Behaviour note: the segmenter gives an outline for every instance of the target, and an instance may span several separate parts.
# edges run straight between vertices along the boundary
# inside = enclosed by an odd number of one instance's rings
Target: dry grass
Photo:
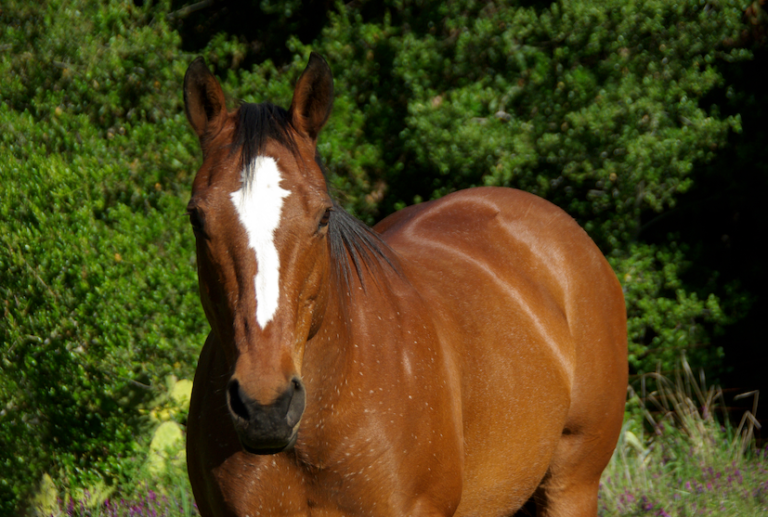
[[[760,425],[755,417],[759,392],[742,393],[739,398],[754,397],[752,410],[746,412],[735,430],[725,418],[717,419],[715,413],[726,414],[722,389],[715,386],[707,387],[703,372],[697,378],[683,356],[672,380],[656,372],[642,377],[639,395],[630,387],[627,418],[615,453],[603,476],[600,495],[600,516],[628,515],[689,516],[695,515],[736,516],[768,515],[768,451],[755,449],[754,432]]]

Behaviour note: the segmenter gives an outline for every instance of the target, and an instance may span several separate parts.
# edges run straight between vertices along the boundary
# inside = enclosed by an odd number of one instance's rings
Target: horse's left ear
[[[307,66],[299,79],[295,88],[292,102],[289,110],[292,124],[296,129],[310,137],[314,142],[330,115],[333,104],[334,93],[332,73],[329,66],[323,57],[312,51]]]

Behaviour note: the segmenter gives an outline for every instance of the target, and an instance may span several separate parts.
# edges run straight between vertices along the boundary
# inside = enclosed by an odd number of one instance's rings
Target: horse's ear
[[[323,57],[316,53],[312,52],[307,65],[296,85],[290,109],[291,122],[296,129],[310,137],[314,141],[329,117],[333,106],[334,91],[332,74],[329,66]]]
[[[216,124],[220,124],[223,119],[219,118],[226,113],[226,106],[224,94],[216,78],[208,69],[202,57],[197,57],[189,66],[185,75],[183,91],[186,115],[195,133],[200,137],[213,130]]]

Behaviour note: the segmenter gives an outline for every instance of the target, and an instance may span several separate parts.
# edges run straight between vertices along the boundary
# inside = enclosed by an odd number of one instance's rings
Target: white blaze
[[[251,176],[247,182],[244,169],[242,173],[242,187],[230,195],[241,222],[247,231],[249,247],[255,251],[257,266],[257,273],[254,280],[256,297],[256,319],[262,329],[271,321],[278,307],[279,299],[279,281],[280,259],[274,241],[274,234],[280,222],[283,200],[291,192],[280,187],[281,175],[275,159],[271,157],[257,156],[251,165]]]

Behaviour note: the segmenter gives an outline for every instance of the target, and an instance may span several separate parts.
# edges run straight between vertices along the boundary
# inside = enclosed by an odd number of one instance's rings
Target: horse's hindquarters
[[[473,189],[403,211],[378,226],[388,243],[403,257],[409,278],[424,297],[435,302],[433,311],[443,344],[456,356],[454,362],[460,369],[465,452],[464,487],[458,515],[504,515],[519,508],[543,481],[538,497],[551,514],[557,514],[556,501],[596,500],[597,482],[614,446],[620,429],[626,385],[626,327],[622,294],[615,276],[592,241],[565,212],[538,197],[508,189]]]

